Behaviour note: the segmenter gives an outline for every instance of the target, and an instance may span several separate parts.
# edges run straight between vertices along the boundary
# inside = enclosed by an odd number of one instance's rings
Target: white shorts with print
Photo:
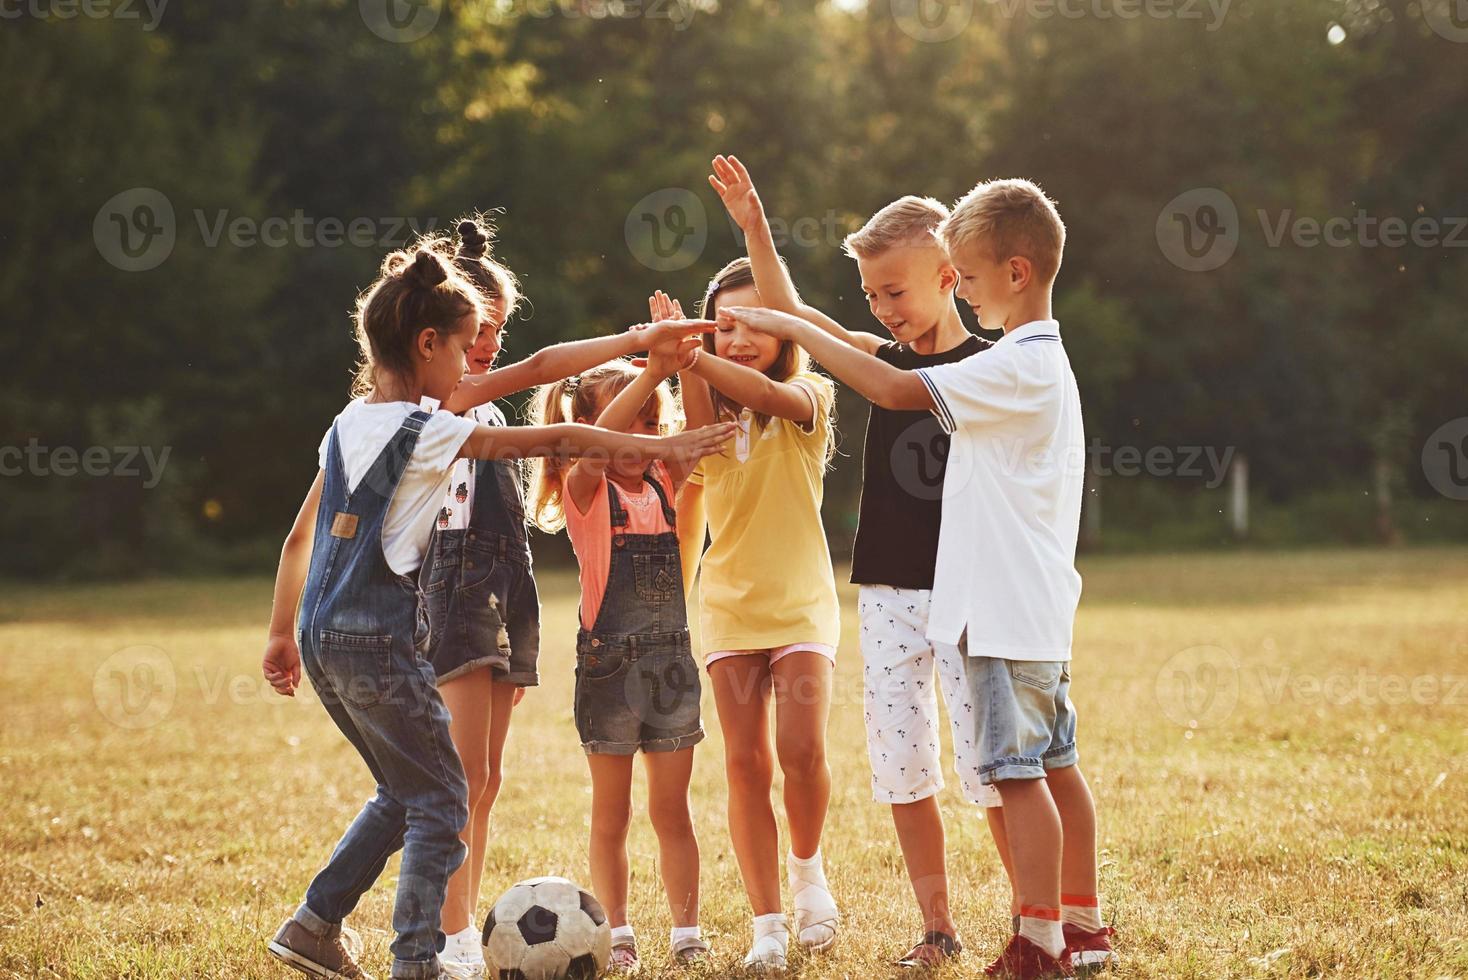
[[[912,803],[934,795],[944,787],[940,747],[940,723],[936,687],[941,685],[950,716],[956,767],[967,801],[988,808],[1002,805],[996,786],[980,783],[980,761],[972,730],[973,707],[963,666],[957,649],[926,640],[931,592],[863,584],[859,590],[860,645],[864,661],[865,718],[873,777],[873,799],[884,804]]]

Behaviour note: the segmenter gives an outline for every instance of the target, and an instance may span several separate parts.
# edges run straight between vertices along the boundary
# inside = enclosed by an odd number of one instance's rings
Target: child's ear
[[[950,292],[955,288],[959,278],[956,268],[952,265],[948,263],[943,263],[939,269],[939,279],[940,289],[944,292]]]
[[[437,333],[436,329],[429,327],[418,332],[416,345],[418,353],[425,360],[431,359],[437,348]]]
[[[1014,256],[1009,259],[1009,276],[1011,291],[1019,292],[1027,288],[1033,277],[1033,266],[1028,258],[1021,256]]]

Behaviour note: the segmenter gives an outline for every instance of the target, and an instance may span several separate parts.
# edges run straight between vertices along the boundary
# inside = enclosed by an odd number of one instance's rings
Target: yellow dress
[[[722,456],[705,457],[688,481],[702,487],[711,544],[702,557],[699,583],[701,640],[705,654],[729,650],[758,650],[811,641],[837,647],[840,637],[840,617],[832,564],[820,513],[834,388],[829,379],[812,372],[802,372],[789,381],[809,391],[816,408],[810,429],[785,419],[773,418],[761,429],[748,409],[741,414],[740,428]]]

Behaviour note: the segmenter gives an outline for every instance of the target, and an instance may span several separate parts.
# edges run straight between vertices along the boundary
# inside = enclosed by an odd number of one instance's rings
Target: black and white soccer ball
[[[611,932],[603,907],[591,893],[562,877],[542,877],[525,880],[511,887],[495,904],[485,922],[482,935],[483,951],[490,980],[593,980],[608,966],[611,950]]]

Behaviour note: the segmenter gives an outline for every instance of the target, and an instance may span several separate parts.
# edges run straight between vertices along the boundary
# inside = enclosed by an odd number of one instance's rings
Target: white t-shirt
[[[443,411],[433,411],[419,435],[413,455],[408,462],[384,520],[383,549],[389,567],[398,574],[413,575],[422,564],[436,516],[444,498],[454,462],[465,440],[477,428],[478,422]],[[349,493],[355,489],[407,416],[420,408],[411,402],[389,402],[369,403],[356,398],[335,419]],[[319,466],[326,469],[331,435],[329,428],[318,449]]]
[[[453,465],[450,481],[437,518],[440,530],[462,530],[468,528],[476,490],[476,480],[471,459],[458,459]],[[507,423],[502,413],[493,404],[488,403],[469,409],[463,417],[474,420],[478,424],[503,426]]]
[[[1083,424],[1077,386],[1055,320],[1031,322],[1011,330],[990,348],[957,362],[917,369],[935,401],[934,415],[951,440],[945,479],[940,534],[927,638],[957,646],[966,628],[968,655],[1020,660],[1063,661],[1071,658],[1073,624],[1082,583],[1074,565],[1085,467]]]

